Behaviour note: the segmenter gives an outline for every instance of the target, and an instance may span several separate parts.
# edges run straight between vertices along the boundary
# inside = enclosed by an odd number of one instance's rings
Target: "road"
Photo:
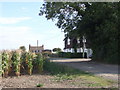
[[[92,73],[97,76],[100,76],[107,79],[111,80],[118,81],[118,65],[103,64],[101,63],[91,61],[91,59],[72,59],[58,58],[51,58],[50,60],[53,62],[55,62],[69,66],[71,66],[71,67],[79,69],[87,72]]]

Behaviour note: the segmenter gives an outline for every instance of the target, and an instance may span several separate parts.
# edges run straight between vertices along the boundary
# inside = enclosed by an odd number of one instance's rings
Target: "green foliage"
[[[25,46],[20,46],[19,49],[23,50],[21,51],[26,51],[26,50]]]
[[[33,71],[34,68],[32,67],[37,67],[34,69],[36,69],[40,72],[44,71],[43,70],[43,66],[45,57],[42,56],[42,54],[37,54],[37,55],[30,52],[25,52],[17,50],[15,51],[11,51],[7,52],[9,51],[4,51],[0,53],[0,58],[1,62],[0,63],[0,76],[1,74],[5,77],[9,76],[7,75],[13,73],[13,72],[18,76],[20,76],[21,73],[26,73],[26,71],[31,75]]]
[[[45,2],[45,4],[41,7],[40,11],[40,15],[46,15],[44,16],[48,19],[52,19],[52,20],[56,19],[57,21],[56,25],[64,31],[69,36],[73,36],[80,37],[84,35],[87,39],[88,42],[89,40],[89,46],[92,48],[93,52],[93,60],[100,61],[115,63],[118,63],[118,37],[120,34],[118,31],[119,22],[118,24],[118,22],[120,11],[118,10],[120,6],[120,2],[116,3],[111,2],[105,3],[99,3],[95,2],[91,3],[71,2]]]
[[[59,52],[58,55],[59,57],[63,57],[68,58],[72,57],[70,52]]]
[[[42,55],[43,54],[37,54],[35,61],[36,68],[37,68],[39,73],[41,73],[43,70],[44,59]]]
[[[59,48],[55,48],[54,47],[53,52],[61,52],[61,49]]]
[[[59,52],[58,55],[59,57],[70,58],[83,58],[83,53],[76,53],[64,52]],[[87,57],[87,53],[85,53],[85,59]]]
[[[79,82],[75,81],[77,82],[72,82],[72,84],[80,85],[80,87],[83,83],[85,85],[83,86],[92,87],[105,87],[113,84],[114,82],[109,81],[100,77],[97,77],[92,74],[82,71],[81,71],[77,69],[72,68],[67,66],[65,66],[61,64],[61,65],[54,62],[49,62],[51,61],[47,60],[44,65],[44,69],[49,72],[50,72],[51,75],[55,76],[54,80],[58,82],[64,81],[63,82],[66,80],[73,80],[73,81],[77,79],[80,80]]]
[[[40,87],[44,86],[42,85],[44,84],[40,84],[40,83],[35,86]]]
[[[26,61],[27,56],[27,52],[22,52],[21,55],[20,59],[21,61],[21,67],[24,72],[27,66],[26,62],[27,60]]]
[[[0,51],[0,77],[2,74],[2,53]]]
[[[31,76],[33,68],[33,54],[30,52],[28,52],[27,55],[26,60],[27,58],[28,63],[27,61],[28,67],[28,72]]]
[[[9,63],[9,57],[6,51],[5,50],[2,54],[2,71],[1,69],[3,76],[7,77],[6,76],[8,75]]]
[[[67,76],[72,75],[74,75],[77,74],[75,75],[80,74],[88,74],[88,73],[81,71],[77,69],[75,69],[62,65],[56,64],[58,63],[51,62],[47,60],[46,60],[44,65],[44,69],[48,71],[53,75],[58,75],[59,77],[59,74],[66,74]]]
[[[117,52],[118,48],[118,38],[117,40],[118,34],[118,29],[116,28],[117,24],[117,20],[116,9],[117,9],[115,5],[117,5],[117,3],[92,3],[91,8],[90,6],[87,10],[86,8],[86,14],[84,16],[82,21],[81,22],[81,23],[80,27],[86,31],[82,31],[86,34],[86,37],[90,39],[91,43],[91,46],[93,50],[93,59],[95,60],[107,62],[118,63],[118,56]],[[81,32],[80,30],[79,33]]]
[[[14,70],[18,77],[20,74],[20,64],[21,66],[20,62],[21,64],[20,59],[20,52],[14,51],[12,53],[12,58],[11,58]]]

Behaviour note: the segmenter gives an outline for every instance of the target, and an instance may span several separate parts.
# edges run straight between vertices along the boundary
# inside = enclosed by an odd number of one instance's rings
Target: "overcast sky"
[[[45,49],[52,49],[56,47],[64,48],[64,43],[63,41],[64,37],[64,33],[59,29],[55,26],[55,22],[50,21],[52,20],[48,20],[43,16],[38,16],[41,5],[42,7],[42,2],[0,2],[0,50],[5,49],[16,49],[20,47],[20,46],[24,46],[28,49],[29,44],[34,45],[34,47],[37,43],[37,40],[39,40],[39,46],[44,45]]]

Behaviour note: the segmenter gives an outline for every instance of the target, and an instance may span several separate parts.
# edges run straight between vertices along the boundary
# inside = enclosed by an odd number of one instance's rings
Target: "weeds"
[[[67,66],[62,65],[52,62],[51,62],[48,60],[47,60],[44,65],[44,69],[51,73],[51,75],[55,76],[54,80],[58,82],[61,81],[65,82],[63,81],[66,80],[80,80],[72,83],[73,84],[75,84],[79,86],[80,85],[81,87],[81,85],[89,87],[103,87],[112,85],[114,82],[110,82],[109,80],[104,79],[100,77],[95,76],[92,74],[82,71],[81,71],[77,69],[72,68]]]
[[[40,83],[35,86],[40,87],[44,86],[42,85],[44,84],[40,84]]]

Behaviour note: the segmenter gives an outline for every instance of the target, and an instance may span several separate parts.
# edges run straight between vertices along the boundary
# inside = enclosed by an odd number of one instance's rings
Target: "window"
[[[80,43],[80,39],[78,37],[77,42],[78,43]]]
[[[70,39],[68,37],[68,45],[70,45]]]

